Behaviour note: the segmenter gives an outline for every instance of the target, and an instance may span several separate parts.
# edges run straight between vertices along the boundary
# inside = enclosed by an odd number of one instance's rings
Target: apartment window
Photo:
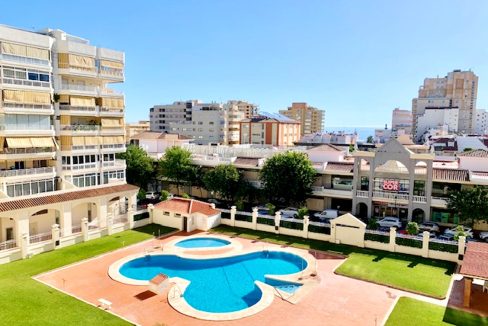
[[[54,180],[50,179],[46,179],[42,180],[38,180],[30,182],[21,183],[13,184],[7,184],[7,193],[9,197],[26,196],[39,193],[48,192],[54,191]]]

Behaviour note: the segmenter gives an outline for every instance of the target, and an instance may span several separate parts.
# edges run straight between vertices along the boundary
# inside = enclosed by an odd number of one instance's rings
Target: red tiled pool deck
[[[275,325],[322,325],[326,324],[345,325],[381,325],[395,303],[396,298],[403,295],[416,296],[399,290],[334,274],[333,270],[345,260],[341,257],[317,253],[317,266],[320,284],[315,287],[297,304],[293,304],[276,297],[270,307],[252,316],[238,320],[217,322],[201,320],[186,316],[176,311],[168,304],[166,296],[156,295],[149,291],[147,286],[126,285],[113,280],[107,275],[108,268],[114,262],[130,254],[143,253],[148,248],[174,240],[182,235],[177,234],[162,240],[151,240],[125,248],[85,261],[40,275],[35,279],[96,306],[100,297],[112,302],[111,311],[135,324],[148,325],[164,324],[169,325]],[[244,249],[256,246],[268,249],[279,246],[267,243],[237,238],[243,245]]]

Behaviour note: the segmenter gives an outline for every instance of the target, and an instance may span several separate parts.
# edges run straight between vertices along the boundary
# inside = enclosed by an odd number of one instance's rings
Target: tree
[[[202,168],[201,166],[191,166],[188,171],[188,181],[190,185],[190,187],[196,187],[200,189],[200,197],[203,197],[202,189],[205,186],[203,180],[205,173]]]
[[[408,222],[406,229],[407,233],[410,235],[417,235],[419,232],[419,227],[417,223],[415,222]]]
[[[307,197],[311,192],[311,187],[316,178],[317,173],[313,167],[311,162],[304,153],[288,151],[288,152],[277,154],[268,159],[260,172],[260,179],[263,185],[264,190],[268,195],[271,202],[287,205],[300,205],[304,203]]]
[[[235,166],[228,164],[224,165],[219,165],[205,174],[203,180],[205,187],[208,191],[212,191],[218,194],[222,199],[230,201],[234,201],[239,190],[240,183],[242,179],[242,177]]]
[[[119,154],[117,157],[126,161],[126,170],[127,182],[138,186],[144,189],[147,189],[147,184],[151,179],[153,175],[154,169],[154,162],[152,158],[148,156],[147,152],[141,148],[137,146],[133,145],[128,145],[126,152]]]
[[[161,178],[166,178],[170,181],[176,183],[177,189],[178,195],[180,191],[180,186],[184,181],[188,181],[188,177],[190,173],[192,167],[191,162],[191,153],[187,150],[177,146],[174,146],[166,150],[164,157],[159,160],[159,167],[158,176]]]
[[[488,221],[488,190],[481,186],[476,186],[473,188],[468,188],[449,193],[448,208],[459,216],[461,222],[467,224],[472,224],[476,221]]]
[[[374,139],[373,136],[369,135],[371,136],[368,136],[366,142],[369,143],[374,143]]]

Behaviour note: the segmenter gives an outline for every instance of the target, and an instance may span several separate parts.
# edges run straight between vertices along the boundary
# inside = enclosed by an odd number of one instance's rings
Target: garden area
[[[34,276],[73,263],[119,249],[126,246],[150,239],[156,234],[166,234],[174,231],[174,229],[152,224],[137,229],[129,230],[112,235],[33,256],[32,258],[13,262],[0,266],[0,302],[2,302],[2,309],[0,309],[0,318],[1,324],[10,325],[47,325],[51,324],[62,325],[128,325],[130,324],[115,316],[53,289],[33,279]]]

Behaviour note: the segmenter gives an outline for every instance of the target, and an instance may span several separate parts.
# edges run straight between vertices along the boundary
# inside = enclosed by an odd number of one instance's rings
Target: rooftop
[[[460,273],[467,276],[475,277],[483,279],[488,280],[488,243],[472,242],[467,243],[467,247],[466,251],[461,268]]]
[[[194,213],[199,213],[203,214],[207,216],[211,216],[219,213],[220,211],[212,207],[212,204],[192,199],[189,199],[177,197],[159,203],[153,206],[157,209],[169,211],[176,213],[188,215]]]
[[[458,154],[458,156],[465,157],[475,157],[484,158],[488,158],[488,150],[480,149],[475,149],[477,150],[473,150],[465,152]]]

